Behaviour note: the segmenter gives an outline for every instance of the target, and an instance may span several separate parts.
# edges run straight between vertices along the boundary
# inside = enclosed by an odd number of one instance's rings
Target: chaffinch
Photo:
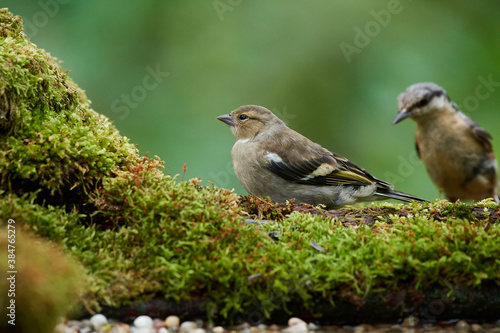
[[[498,203],[497,186],[497,176],[498,166],[491,145],[491,135],[459,110],[456,104],[451,101],[444,89],[433,83],[419,83],[411,86],[398,97],[399,111],[392,124],[396,124],[407,118],[413,119],[417,124],[417,130],[415,139],[417,152],[424,163],[431,179],[450,201],[463,200],[481,200],[487,198],[492,198]]]
[[[365,170],[341,156],[327,150],[286,126],[286,124],[266,108],[254,105],[242,106],[228,114],[216,118],[229,125],[232,132],[237,140],[232,149],[232,158],[235,174],[242,185],[250,194],[269,197],[275,202],[284,202],[293,198],[297,201],[314,205],[323,204],[329,209],[334,209],[345,205],[363,201],[381,200],[389,198],[405,201],[423,201],[422,199],[391,189],[392,185],[376,178]]]

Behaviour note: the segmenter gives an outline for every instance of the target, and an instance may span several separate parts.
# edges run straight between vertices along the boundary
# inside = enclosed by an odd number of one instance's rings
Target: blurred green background
[[[246,194],[232,171],[230,152],[234,139],[227,126],[214,118],[245,104],[258,104],[271,109],[294,129],[327,148],[347,157],[379,178],[392,182],[400,190],[429,199],[440,196],[414,153],[415,122],[406,121],[394,127],[391,123],[397,112],[397,96],[413,83],[431,81],[441,85],[464,112],[475,120],[494,136],[494,149],[500,154],[500,19],[500,1],[363,1],[253,1],[235,0],[147,1],[113,0],[103,1],[45,0],[35,1],[3,0],[1,6],[24,18],[26,32],[33,42],[63,61],[62,65],[93,102],[93,108],[111,119],[122,134],[138,145],[141,154],[157,155],[167,162],[165,173],[181,175],[184,162],[187,166],[186,178],[198,177],[222,187],[234,188],[238,194]],[[476,89],[483,84],[480,77],[495,82],[488,87],[488,96],[476,97]]]

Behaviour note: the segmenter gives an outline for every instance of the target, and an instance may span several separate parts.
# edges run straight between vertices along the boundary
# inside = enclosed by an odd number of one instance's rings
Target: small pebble
[[[212,329],[213,333],[222,333],[224,332],[224,328],[221,326],[217,326]]]
[[[81,323],[81,327],[79,331],[79,333],[90,333],[94,331],[94,329],[92,323],[91,324],[90,320],[83,320]]]
[[[168,329],[165,327],[160,327],[162,328],[158,329],[158,333],[169,333]]]
[[[281,329],[278,325],[274,324],[272,324],[266,328],[266,331],[269,332],[277,332],[281,331]]]
[[[179,330],[180,333],[190,333],[192,332],[198,327],[197,324],[191,321],[185,321],[180,325]]]
[[[165,325],[167,328],[171,328],[174,330],[178,329],[180,324],[180,319],[179,317],[174,315],[169,315],[165,320]]]
[[[118,333],[130,333],[130,327],[128,324],[122,323],[116,323],[118,324],[113,324],[113,325],[109,331],[109,332]]]
[[[288,323],[288,327],[283,330],[284,333],[307,333],[308,331],[308,326],[306,322],[301,319],[296,317],[293,317],[289,319]]]
[[[474,323],[475,324],[471,324],[471,327],[472,331],[477,332],[483,330],[483,327],[481,325]]]
[[[318,330],[320,327],[317,325],[311,322],[308,325],[308,329],[311,331]]]
[[[84,321],[73,320],[69,320],[66,322],[66,326],[71,328],[75,328],[78,331],[82,326],[82,322]]]
[[[250,329],[250,333],[259,333],[261,332],[260,328],[259,328],[256,326],[251,326]]]
[[[100,314],[96,314],[90,318],[90,322],[94,328],[95,330],[99,330],[102,326],[106,325],[108,322],[107,318],[104,315]]]
[[[427,332],[432,332],[438,330],[438,326],[434,325],[431,323],[422,323],[421,328],[422,331]]]
[[[239,325],[234,328],[238,333],[251,333],[250,328],[251,328],[249,323],[245,322],[243,322],[243,323]]]
[[[135,319],[133,323],[135,327],[141,331],[142,332],[147,332],[152,330],[153,326],[153,321],[151,317],[145,315],[141,315]]]
[[[261,324],[263,323],[259,324],[257,327],[262,331],[265,331],[266,330],[268,326],[265,324]]]
[[[59,325],[58,323],[54,329],[54,333],[66,333],[66,329],[67,329],[66,325],[63,323],[59,323]]]
[[[375,330],[375,327],[371,325],[367,324],[363,324],[359,325],[359,326],[363,327],[364,331],[370,332]]]
[[[405,328],[411,327],[415,327],[418,323],[418,318],[416,317],[411,316],[406,318],[405,318],[401,326]]]
[[[306,324],[304,323],[306,322],[301,319],[297,317],[293,317],[289,319],[288,324],[289,328],[290,326],[294,326],[298,324]]]
[[[358,325],[353,327],[353,331],[357,333],[361,333],[366,331],[365,327],[362,325]]]
[[[163,327],[166,327],[166,325],[164,321],[160,319],[154,319],[153,322],[153,330],[157,330]]]
[[[455,326],[455,328],[457,331],[464,332],[470,331],[471,327],[465,320],[459,320]]]

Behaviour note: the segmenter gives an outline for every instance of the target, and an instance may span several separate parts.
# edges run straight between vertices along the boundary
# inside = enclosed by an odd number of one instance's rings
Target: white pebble
[[[284,333],[307,333],[308,331],[308,326],[306,322],[301,319],[296,317],[293,317],[289,319],[288,323],[288,327],[281,331]]]
[[[221,326],[217,326],[212,329],[213,333],[222,333],[224,332],[224,328]]]
[[[455,330],[462,332],[470,331],[471,327],[465,320],[460,320],[460,322],[459,320],[455,326]]]
[[[66,325],[63,323],[59,323],[59,325],[58,323],[54,329],[54,333],[65,333],[66,331]]]
[[[151,317],[145,315],[141,315],[134,320],[134,326],[139,329],[152,329],[153,325],[153,321]]]
[[[93,326],[96,330],[98,330],[103,326],[107,324],[108,322],[107,318],[104,315],[100,314],[96,314],[90,318],[90,321]]]
[[[297,317],[293,317],[291,318],[290,318],[288,322],[288,326],[293,326],[299,324],[307,324],[303,320]]]
[[[191,321],[186,321],[182,323],[179,328],[180,333],[190,333],[197,329],[197,324]]]
[[[178,316],[173,315],[169,315],[165,320],[165,324],[167,328],[178,328],[180,324],[180,320]]]
[[[169,333],[168,329],[164,327],[160,327],[162,328],[159,328],[157,332],[160,333]]]
[[[315,324],[311,322],[308,325],[309,330],[319,330],[320,327]]]

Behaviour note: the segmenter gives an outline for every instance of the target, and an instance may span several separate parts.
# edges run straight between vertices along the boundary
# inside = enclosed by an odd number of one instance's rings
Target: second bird
[[[216,118],[229,125],[237,140],[232,150],[232,157],[235,174],[242,185],[249,193],[259,196],[269,196],[274,202],[283,202],[294,198],[298,202],[313,204],[322,204],[331,209],[362,201],[380,200],[390,198],[406,201],[425,201],[414,196],[393,190],[390,184],[376,178],[365,170],[347,159],[324,148],[286,126],[284,122],[263,106],[245,105],[228,114]]]
[[[413,119],[417,124],[417,130],[415,138],[417,153],[424,163],[431,179],[450,201],[463,200],[481,200],[487,198],[492,198],[498,203],[497,186],[497,176],[498,166],[493,151],[491,142],[492,136],[459,110],[456,104],[451,101],[444,89],[433,83],[419,83],[411,86],[398,97],[399,111],[392,124],[396,124],[407,118]]]

